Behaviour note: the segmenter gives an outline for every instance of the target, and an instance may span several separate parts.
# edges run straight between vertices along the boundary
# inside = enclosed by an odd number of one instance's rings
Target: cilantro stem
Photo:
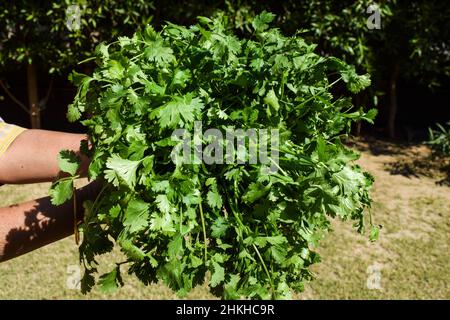
[[[286,176],[288,176],[288,174],[280,167],[278,163],[277,163],[270,157],[269,156],[270,161]]]
[[[78,65],[94,60],[98,57],[95,56],[91,56],[93,57],[90,57],[79,62],[78,61]]]
[[[140,57],[143,55],[144,55],[145,52],[143,52],[131,58],[130,61],[134,62],[135,61]]]
[[[255,245],[256,244],[252,244],[252,245],[256,252],[258,257],[260,260],[262,264],[264,270],[269,280],[270,285],[272,293],[273,296],[274,291],[274,287],[272,279],[265,263],[259,251]]]
[[[91,210],[93,212],[95,207],[97,204],[100,198],[100,197],[104,191],[105,191],[108,186],[109,185],[105,184],[100,191],[94,201],[92,205]]]
[[[79,239],[80,240],[78,227],[77,214],[77,204],[76,189],[74,185],[72,183],[73,201],[73,218],[75,242],[78,247],[79,243]]]
[[[256,253],[263,266],[263,268],[269,280],[271,289],[273,296],[274,288],[274,287],[272,279],[265,263],[259,251],[256,246],[253,243],[252,245]],[[248,236],[248,230],[241,220],[238,213],[234,210],[234,209],[230,202],[230,207],[233,214],[235,218],[240,226],[242,231]],[[228,192],[226,192],[226,193],[229,198]]]
[[[339,77],[337,80],[323,88],[313,95],[311,96],[307,99],[299,104],[297,107],[300,107],[304,105],[310,101],[316,98],[319,94],[324,94],[322,93],[327,92],[328,89],[332,87],[342,79],[342,77]]]
[[[205,222],[202,205],[201,201],[200,200],[199,207],[200,213],[202,226],[204,245],[204,255],[205,265],[207,261],[207,240],[206,231]]]
[[[274,290],[275,292],[274,287],[272,279],[265,263],[259,251],[255,245],[256,244],[252,244],[253,247],[256,252],[257,255],[262,264],[264,270],[269,280],[270,285],[273,296]],[[246,235],[248,235],[248,231],[246,227],[242,222],[239,217],[238,213],[234,210],[233,206],[230,204],[231,211],[232,211],[235,218],[243,231]],[[227,195],[228,197],[228,192]]]
[[[182,233],[182,229],[183,217],[183,209],[181,206],[180,211],[180,219],[179,230],[180,234]]]

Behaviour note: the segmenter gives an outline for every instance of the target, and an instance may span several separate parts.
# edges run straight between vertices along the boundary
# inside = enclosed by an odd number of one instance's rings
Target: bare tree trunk
[[[397,104],[397,85],[399,73],[399,64],[395,63],[393,71],[391,74],[389,86],[390,101],[389,102],[388,125],[388,133],[390,138],[395,138],[395,123],[397,112],[398,105]]]
[[[360,137],[361,133],[361,125],[362,127],[361,121],[358,121],[355,126],[355,135],[356,137]]]
[[[40,111],[38,94],[37,79],[37,72],[35,64],[28,64],[27,69],[27,76],[28,98],[30,112],[30,116],[31,128],[36,129],[41,128],[41,124]]]

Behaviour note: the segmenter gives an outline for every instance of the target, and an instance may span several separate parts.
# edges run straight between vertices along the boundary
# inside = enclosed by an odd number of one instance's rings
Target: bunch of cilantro
[[[333,57],[323,57],[314,53],[315,46],[308,44],[299,36],[285,37],[278,29],[268,27],[274,16],[265,11],[253,20],[253,33],[238,38],[227,25],[227,18],[220,15],[212,19],[200,16],[196,25],[186,27],[167,23],[160,33],[149,27],[130,38],[120,36],[116,42],[98,47],[96,53],[97,68],[91,77],[73,72],[72,79],[78,87],[78,92],[68,111],[69,121],[80,121],[88,130],[93,147],[83,149],[92,159],[89,169],[90,180],[104,180],[104,187],[96,200],[85,203],[86,214],[81,228],[83,239],[80,249],[80,258],[85,268],[82,287],[87,292],[96,282],[97,256],[109,252],[117,244],[126,257],[112,271],[101,276],[97,281],[102,289],[110,291],[122,286],[121,271],[126,270],[146,284],[162,281],[183,297],[194,287],[207,281],[212,293],[226,299],[251,298],[256,299],[289,298],[292,292],[302,291],[305,282],[311,279],[310,265],[320,260],[313,249],[330,228],[330,218],[353,219],[357,230],[364,232],[367,221],[365,213],[371,202],[368,192],[373,182],[372,177],[353,163],[359,155],[343,145],[341,139],[348,134],[352,121],[372,120],[376,112],[353,111],[350,97],[343,96],[346,91],[356,93],[371,84],[368,75],[358,75],[353,67]],[[268,164],[231,163],[216,164],[173,162],[171,154],[177,142],[171,136],[175,129],[193,130],[195,121],[201,121],[203,128],[231,129],[278,129],[279,135],[277,170],[268,170]],[[72,184],[76,170],[76,159],[65,153],[61,153],[62,168],[72,175],[54,184],[51,192],[56,205],[72,198]],[[371,238],[377,237],[377,229],[372,227]],[[209,141],[199,141],[204,147]]]

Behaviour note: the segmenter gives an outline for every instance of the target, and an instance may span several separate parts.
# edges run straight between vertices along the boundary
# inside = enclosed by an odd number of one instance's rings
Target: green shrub
[[[449,121],[446,128],[440,124],[437,124],[437,129],[433,129],[429,128],[429,139],[428,143],[436,153],[446,156],[450,156],[450,121]]]

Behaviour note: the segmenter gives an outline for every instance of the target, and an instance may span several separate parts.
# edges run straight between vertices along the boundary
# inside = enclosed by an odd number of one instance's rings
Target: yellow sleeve
[[[27,129],[14,125],[8,124],[4,122],[3,122],[0,117],[0,157],[5,153],[8,148],[18,135]]]

